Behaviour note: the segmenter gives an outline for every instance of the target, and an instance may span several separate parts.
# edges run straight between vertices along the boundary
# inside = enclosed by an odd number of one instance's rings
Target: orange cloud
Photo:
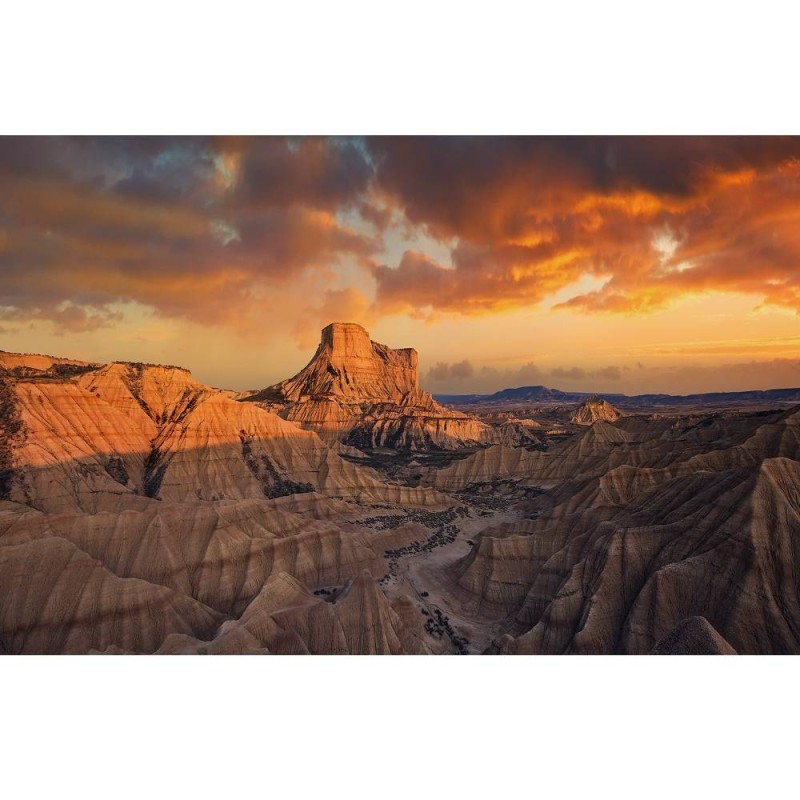
[[[590,313],[641,314],[661,309],[682,297],[715,291],[760,295],[763,303],[800,310],[800,159],[800,139],[605,139],[599,137],[582,140],[500,140],[496,151],[484,140],[459,140],[448,153],[440,141],[390,143],[378,177],[387,191],[394,186],[394,202],[417,224],[442,237],[456,237],[451,269],[435,264],[424,254],[407,252],[397,265],[376,267],[377,307],[384,312],[476,314],[532,306],[588,275],[603,281],[601,288],[569,298],[556,306]],[[399,156],[409,161],[407,171],[400,171]]]
[[[589,313],[642,314],[665,307],[681,297],[717,291],[753,294],[764,305],[800,309],[800,140],[789,137],[592,137],[335,139],[270,137],[146,139],[32,138],[0,140],[0,319],[47,319],[61,329],[114,322],[117,304],[132,301],[151,307],[160,315],[237,328],[292,301],[295,317],[316,328],[320,314],[354,315],[366,321],[397,312],[415,317],[488,314],[537,305],[589,277],[595,289],[564,299],[558,307]],[[397,248],[382,265],[375,262],[387,241],[415,237],[442,247]]]
[[[238,141],[189,139],[159,140],[12,138],[0,141],[0,271],[0,317],[16,320],[49,320],[59,332],[115,323],[120,315],[111,306],[131,301],[151,307],[160,315],[234,327],[250,325],[257,306],[264,314],[287,298],[305,271],[329,277],[331,268],[346,257],[366,267],[377,244],[337,218],[338,205],[358,202],[367,184],[369,165],[353,143],[338,144],[324,140],[247,139]]]

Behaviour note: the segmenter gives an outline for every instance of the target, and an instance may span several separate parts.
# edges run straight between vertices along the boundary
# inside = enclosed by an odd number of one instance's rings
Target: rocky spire
[[[321,333],[321,342],[309,364],[295,376],[264,391],[289,402],[301,402],[310,398],[339,398],[353,402],[361,401],[399,403],[420,393],[417,370],[418,360],[416,350],[409,348],[396,350],[370,340],[369,333],[359,324],[335,322],[325,327]]]

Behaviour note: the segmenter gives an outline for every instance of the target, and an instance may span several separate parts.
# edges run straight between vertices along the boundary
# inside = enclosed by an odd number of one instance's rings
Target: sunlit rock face
[[[570,419],[573,423],[583,425],[591,425],[599,420],[607,422],[614,422],[620,418],[622,414],[619,410],[606,400],[596,396],[589,398],[576,409],[571,415]]]
[[[338,398],[355,402],[390,402],[423,401],[417,374],[418,359],[416,351],[410,348],[394,350],[370,340],[368,332],[360,325],[349,323],[333,323],[322,330],[320,344],[312,360],[298,375],[271,388],[288,402],[306,402],[313,399]]]
[[[177,367],[117,362],[86,371],[75,377],[54,377],[44,372],[21,379],[5,378],[5,408],[17,431],[4,437],[4,458],[9,464],[4,497],[47,512],[79,511],[90,513],[145,508],[150,501],[184,502],[270,498],[309,492],[368,501],[389,497],[423,506],[437,501],[435,491],[387,485],[376,472],[343,459],[313,432],[300,427],[255,404],[236,402],[225,393],[196,382],[187,370]]]
[[[364,506],[433,509],[451,506],[453,501],[433,489],[388,483],[374,470],[348,462],[316,435],[254,404],[238,403],[228,393],[203,385],[180,367],[118,362],[100,366],[51,357],[4,354],[0,386],[0,653],[52,653],[189,651],[202,652],[424,652],[417,617],[409,616],[402,595],[387,600],[376,582],[385,572],[382,539],[353,522],[364,516]],[[301,586],[307,613],[284,608],[276,579]],[[337,587],[341,605],[331,605],[311,592],[318,587]],[[363,630],[359,621],[365,615],[376,622]],[[232,636],[230,620],[244,620]]]
[[[95,365],[44,356],[4,354],[0,374],[0,653],[754,653],[800,653],[800,544],[800,408],[680,414],[626,413],[622,417],[566,424],[557,435],[535,427],[544,439],[538,448],[503,443],[456,452],[430,451],[434,422],[449,413],[418,386],[414,352],[376,346],[357,325],[328,327],[312,364],[288,384],[293,400],[242,402],[232,393],[204,386],[182,368],[123,362]],[[343,426],[330,441],[286,417],[337,408]],[[418,452],[351,452],[339,437],[347,441],[385,435]],[[608,410],[589,399],[585,409],[593,417]],[[484,424],[463,414],[458,424]]]
[[[464,446],[498,441],[497,431],[474,417],[442,406],[419,386],[417,352],[412,348],[394,349],[370,340],[368,332],[359,325],[351,323],[333,323],[322,330],[320,345],[308,365],[295,376],[246,399],[258,402],[275,411],[283,418],[315,431],[328,442],[339,442],[357,447],[390,447],[412,449],[438,448],[452,449]]]

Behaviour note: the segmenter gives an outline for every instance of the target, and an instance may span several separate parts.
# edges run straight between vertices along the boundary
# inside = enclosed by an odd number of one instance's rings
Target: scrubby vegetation
[[[250,439],[244,431],[240,431],[240,438],[242,449],[242,456],[248,468],[255,478],[261,482],[264,495],[269,499],[290,495],[313,492],[314,488],[311,483],[291,481],[281,475],[267,454],[263,453],[258,457],[253,453]]]
[[[425,630],[429,635],[440,639],[446,635],[450,640],[458,654],[468,654],[467,646],[470,641],[465,637],[458,636],[454,630],[451,624],[448,616],[444,614],[439,608],[434,607],[432,613],[423,607],[422,614],[427,618],[425,622]]]
[[[65,381],[92,371],[95,367],[91,365],[69,364],[54,364],[45,370],[24,366],[18,366],[2,371],[8,376],[21,380],[37,383]]]
[[[454,494],[460,501],[486,512],[502,511],[508,508],[510,502],[517,502],[531,500],[545,493],[541,488],[521,485],[519,481],[504,479],[490,482],[479,482],[468,485],[461,491]]]
[[[363,446],[361,455],[357,456],[345,453],[342,457],[358,465],[370,467],[383,474],[388,478],[409,486],[418,486],[423,471],[428,468],[443,468],[456,461],[464,459],[481,448],[477,447],[465,448],[455,451],[438,449],[422,451],[415,451],[404,449],[373,448],[371,444]]]
[[[0,499],[9,499],[13,478],[13,458],[12,454],[14,445],[20,441],[24,434],[24,430],[12,384],[10,380],[0,378]]]
[[[122,459],[118,456],[111,456],[104,466],[106,471],[112,479],[125,486],[129,481],[129,475]]]
[[[144,495],[148,497],[157,499],[164,476],[169,463],[168,459],[163,458],[163,455],[156,445],[153,445],[144,463],[143,480],[143,487]]]
[[[384,530],[395,529],[406,523],[415,522],[429,528],[440,528],[460,518],[467,517],[469,513],[465,507],[461,506],[437,512],[421,509],[409,509],[396,514],[367,517],[350,523],[371,528],[377,530]],[[386,506],[387,509],[396,510],[391,506]]]

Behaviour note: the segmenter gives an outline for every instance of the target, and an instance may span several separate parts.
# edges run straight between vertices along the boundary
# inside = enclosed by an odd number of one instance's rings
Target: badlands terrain
[[[800,653],[800,391],[680,398],[571,395],[542,387],[525,387],[487,396],[433,397],[419,386],[416,351],[377,344],[360,325],[335,323],[323,329],[319,348],[298,375],[257,391],[239,393],[206,387],[180,367],[133,363],[95,364],[47,356],[0,353],[0,653],[337,654],[746,654]]]

